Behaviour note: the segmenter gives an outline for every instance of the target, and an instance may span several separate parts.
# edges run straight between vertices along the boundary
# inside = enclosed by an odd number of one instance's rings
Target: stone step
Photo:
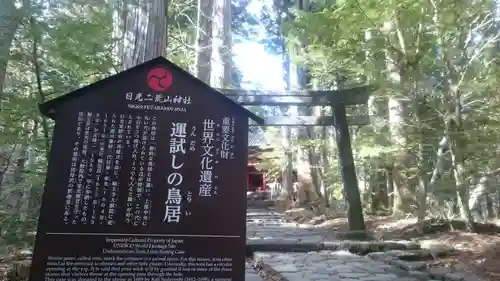
[[[267,220],[249,219],[251,220],[247,220],[247,226],[257,225],[260,226],[274,226],[274,227],[278,226],[282,226],[282,225],[287,222],[280,220]]]
[[[425,249],[421,250],[395,250],[384,252],[373,252],[366,255],[370,259],[385,263],[404,270],[408,272],[408,275],[420,281],[438,280],[439,281],[484,281],[483,279],[473,274],[464,272],[452,272],[450,268],[444,267],[427,268],[427,260],[452,254],[449,250],[436,251],[432,251]]]
[[[369,253],[376,252],[396,250],[412,250],[419,249],[419,244],[410,242],[382,241],[327,241],[316,243],[299,242],[295,240],[277,239],[256,239],[254,240],[248,240],[247,245],[257,252],[302,252],[321,251],[325,250],[330,251],[335,251],[344,250],[356,254],[365,255]]]
[[[261,261],[266,265],[271,267],[279,278],[284,278],[288,281],[433,281],[427,274],[427,279],[420,279],[415,276],[410,275],[407,271],[394,266],[372,260],[362,256],[355,255],[345,251],[321,251],[323,252],[297,253],[255,253],[255,260]]]
[[[408,271],[421,271],[426,269],[427,267],[427,263],[423,261],[412,261],[408,262],[408,261],[397,260],[396,260],[389,261],[389,265],[390,264],[405,270]]]
[[[251,212],[247,211],[246,217],[255,217],[257,216],[262,217],[278,217],[285,218],[285,216],[281,214],[267,212],[249,211]]]
[[[406,250],[395,250],[375,252],[367,253],[367,257],[374,259],[385,259],[385,257],[394,258],[405,261],[420,261],[436,259],[437,258],[444,257],[454,253],[448,250],[444,251],[440,251],[424,249],[414,249],[412,250],[408,249]]]

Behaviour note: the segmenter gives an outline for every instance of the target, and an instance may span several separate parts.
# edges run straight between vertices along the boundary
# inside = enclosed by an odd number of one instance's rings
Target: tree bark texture
[[[231,24],[231,0],[213,0],[212,41],[211,74],[210,83],[213,87],[226,88],[233,84],[231,80],[232,76],[232,47]]]
[[[212,49],[212,30],[213,8],[213,0],[198,0],[197,24],[196,45],[194,76],[208,84],[210,84]]]
[[[123,69],[127,69],[160,56],[166,56],[167,34],[167,18],[168,0],[143,0],[133,1],[127,0],[122,2],[118,0],[115,4],[116,10],[118,14],[116,18],[115,34],[121,39],[118,49],[118,56],[122,62]]]
[[[25,12],[27,8],[24,4],[19,10],[15,5],[16,1],[12,0],[0,0],[0,99],[3,97],[3,93],[5,85],[7,66],[10,59],[10,49],[16,32],[24,16]]]

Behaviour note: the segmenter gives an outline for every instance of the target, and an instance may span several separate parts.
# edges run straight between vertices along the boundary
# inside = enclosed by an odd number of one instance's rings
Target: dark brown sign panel
[[[248,118],[254,116],[163,58],[159,58],[42,105],[41,110],[56,121],[46,185],[39,222],[30,281],[203,281],[244,280],[244,263],[246,235],[246,175]]]

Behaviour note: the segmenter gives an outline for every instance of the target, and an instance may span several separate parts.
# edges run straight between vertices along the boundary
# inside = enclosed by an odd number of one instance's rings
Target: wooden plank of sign
[[[253,122],[249,124],[251,126],[333,126],[333,116],[299,116],[293,117],[275,116],[271,117],[265,118],[263,125],[260,125]],[[369,116],[347,116],[348,125],[355,126],[367,125],[370,124],[370,120]]]
[[[364,86],[355,88],[335,91],[267,91],[253,90],[231,89],[217,89],[233,100],[243,106],[258,105],[274,106],[287,105],[330,106],[332,101],[335,102],[341,102],[346,105],[366,104],[373,88],[370,86]]]

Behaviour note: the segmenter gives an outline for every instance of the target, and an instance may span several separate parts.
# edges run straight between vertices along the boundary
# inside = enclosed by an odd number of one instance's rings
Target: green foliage
[[[10,245],[21,245],[33,242],[29,233],[35,231],[44,182],[53,123],[39,114],[37,104],[94,82],[116,72],[113,51],[116,41],[112,32],[112,10],[103,2],[97,1],[90,7],[87,2],[69,1],[52,1],[53,6],[33,8],[17,29],[17,33],[10,50],[12,55],[9,64],[5,89],[0,101],[0,137],[0,205],[0,231],[2,235],[1,242]]]
[[[117,18],[122,12],[115,1],[96,0],[91,2],[79,0],[57,0],[39,5],[34,3],[16,27],[16,35],[10,47],[10,57],[5,88],[0,100],[0,228],[3,243],[19,245],[31,239],[28,234],[36,229],[36,224],[43,188],[53,126],[53,122],[41,116],[38,110],[38,104],[109,76],[121,70],[122,66],[119,56],[123,41],[118,35]],[[169,1],[168,18],[168,58],[185,69],[190,70],[193,64],[195,55],[196,19],[196,1],[173,0]],[[247,12],[248,1],[233,1],[233,29],[238,36],[247,40],[256,32],[257,23],[255,16]],[[242,74],[236,67],[233,74],[234,87],[239,87]],[[133,6],[135,1],[127,2]],[[2,13],[0,17],[9,16]]]
[[[473,4],[454,1],[311,1],[312,8],[308,11],[294,11],[294,17],[283,24],[288,48],[294,56],[293,62],[307,68],[314,79],[318,81],[319,88],[331,88],[336,86],[336,76],[340,73],[348,78],[346,86],[368,83],[377,85],[378,109],[374,116],[378,120],[369,126],[353,131],[353,145],[358,166],[366,164],[376,169],[372,164],[386,168],[399,165],[409,192],[415,192],[417,176],[429,180],[435,167],[438,144],[447,130],[450,118],[460,121],[460,131],[449,135],[454,139],[461,139],[459,150],[463,150],[466,184],[473,188],[473,179],[481,175],[485,169],[498,169],[497,146],[500,133],[498,125],[500,104],[497,98],[499,67],[493,63],[498,57],[500,30],[493,1],[477,1]],[[459,187],[454,185],[450,153],[455,153],[455,149],[444,157],[444,170],[439,178],[438,194],[442,191],[444,198],[449,198],[450,192]],[[390,122],[391,109],[387,105],[388,97],[402,99],[404,123],[396,124]],[[411,157],[412,161],[400,165],[402,154]],[[309,145],[319,145],[316,141],[296,143],[300,146]],[[396,138],[405,139],[405,147],[398,147]],[[395,125],[403,127],[397,135],[392,131]],[[458,99],[452,94],[456,86],[460,94]],[[299,47],[306,43],[305,50]]]
[[[311,11],[296,11],[292,9],[292,1],[273,1],[273,5],[266,5],[259,14],[251,14],[247,8],[250,1],[233,1],[233,38],[235,43],[251,40],[264,44],[269,52],[283,57],[292,56],[293,62],[308,70],[319,89],[329,89],[339,86],[335,82],[340,74],[347,78],[346,87],[368,83],[377,85],[374,121],[369,126],[353,129],[351,133],[356,165],[368,169],[358,173],[360,180],[369,182],[375,172],[389,170],[400,164],[402,155],[412,159],[399,171],[408,192],[417,190],[416,178],[421,177],[429,180],[436,167],[439,142],[445,135],[460,143],[457,147],[448,146],[443,157],[445,163],[434,193],[444,202],[456,194],[458,187],[454,175],[451,154],[462,149],[464,180],[471,189],[481,176],[500,169],[498,146],[500,139],[500,101],[498,90],[500,81],[499,50],[500,28],[493,1],[482,0],[472,3],[448,0],[438,1],[393,0],[337,1],[311,1]],[[5,88],[0,100],[0,229],[4,243],[19,244],[30,240],[28,233],[35,229],[43,186],[53,124],[38,113],[37,104],[115,73],[122,68],[117,54],[121,38],[116,38],[115,8],[107,1],[64,0],[56,0],[42,5],[33,5],[25,18],[20,21],[11,49]],[[286,151],[296,155],[298,151],[310,149],[321,159],[317,167],[332,198],[340,200],[342,191],[335,146],[331,132],[322,133],[319,128],[314,128],[310,139],[297,139],[295,130],[289,147],[283,147],[281,133],[276,129],[266,129],[266,136],[274,150],[262,154],[262,168],[268,171],[271,180],[279,177],[287,162]],[[185,69],[192,68],[195,55],[194,45],[195,41],[196,1],[170,0],[167,57]],[[389,116],[394,110],[387,106],[389,98],[399,98],[405,115],[401,124],[390,123]],[[276,114],[267,108],[251,107],[252,111],[262,116]],[[241,73],[234,68],[234,87],[238,87]],[[449,130],[450,120],[455,120],[459,128],[453,132]],[[399,138],[406,140],[403,148],[395,141]],[[402,127],[400,133],[393,130],[396,124]],[[288,54],[284,53],[284,40]]]
[[[196,18],[196,1],[189,1],[177,0],[171,2],[169,8],[168,42],[167,55],[170,60],[187,70],[193,65],[195,56],[194,44],[196,37],[196,30],[195,26]]]

